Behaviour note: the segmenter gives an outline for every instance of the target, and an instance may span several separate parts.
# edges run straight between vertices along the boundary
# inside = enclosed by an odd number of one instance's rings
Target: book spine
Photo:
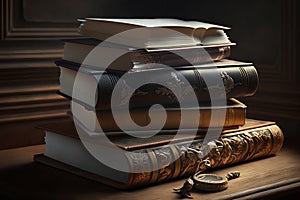
[[[199,49],[178,50],[170,51],[150,52],[143,50],[138,50],[130,52],[130,56],[133,61],[140,64],[155,63],[161,64],[174,67],[181,66],[197,65],[213,61],[215,61],[230,57],[231,47],[229,46],[222,46],[220,47],[210,47]]]
[[[120,84],[121,91],[119,91],[119,98],[115,101],[117,108],[120,108],[130,101],[131,108],[144,107],[150,106],[154,104],[169,105],[178,105],[178,99],[179,99],[188,103],[192,94],[196,96],[199,102],[210,101],[210,93],[211,89],[220,96],[214,98],[232,98],[250,96],[254,94],[258,87],[258,75],[254,66],[244,66],[242,67],[230,67],[213,69],[204,69],[196,68],[192,69],[176,70],[147,71],[132,72],[127,79],[118,84]],[[105,110],[110,109],[111,95],[115,86],[120,78],[120,76],[113,73],[109,73],[102,76],[98,84],[98,99],[96,109],[101,110]],[[135,84],[139,82],[143,83],[146,78],[148,82],[154,83],[163,82],[167,87],[158,84],[147,84],[142,86],[135,90]],[[216,84],[207,86],[204,77],[216,78],[221,82]],[[172,90],[176,90],[179,95],[175,96]],[[181,79],[182,75],[188,82],[188,84]],[[224,97],[224,91],[227,95]]]
[[[209,143],[203,150],[209,153],[202,159],[200,155],[206,152],[198,152],[202,145],[202,141],[196,141],[192,143],[192,145],[185,144],[169,145],[168,147],[158,150],[145,150],[142,152],[148,152],[148,156],[142,153],[142,157],[128,157],[129,162],[134,171],[135,168],[149,170],[153,166],[158,167],[156,171],[141,173],[131,173],[129,178],[128,187],[130,188],[134,188],[169,180],[194,174],[195,173],[199,162],[205,159],[210,160],[211,164],[211,168],[216,168],[224,166],[248,161],[277,153],[281,148],[283,144],[283,133],[277,125],[271,125],[269,126],[243,131],[236,133],[222,135],[219,139]],[[174,156],[179,157],[176,161],[172,163]]]

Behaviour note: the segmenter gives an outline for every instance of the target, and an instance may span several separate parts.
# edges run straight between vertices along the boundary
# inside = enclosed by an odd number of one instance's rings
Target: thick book
[[[136,188],[158,183],[190,175],[196,172],[199,162],[205,159],[210,160],[212,169],[264,157],[275,154],[282,148],[284,136],[280,128],[273,122],[254,120],[248,119],[246,125],[237,129],[225,130],[218,139],[209,142],[207,147],[201,150],[208,151],[206,156],[201,158],[199,150],[202,146],[203,142],[203,135],[197,135],[192,143],[186,141],[192,138],[184,137],[184,134],[171,144],[168,143],[173,139],[174,135],[170,134],[159,134],[149,138],[134,138],[122,134],[118,136],[109,138],[116,146],[124,150],[138,153],[133,156],[125,156],[130,154],[124,154],[129,169],[140,169],[139,173],[122,172],[111,168],[103,164],[93,157],[86,149],[81,142],[74,126],[73,122],[52,123],[48,123],[38,126],[46,132],[45,143],[46,141],[46,149],[43,155],[37,155],[34,157],[35,161],[39,162],[91,179],[119,188],[125,189]],[[174,156],[179,158],[173,162],[169,162]],[[158,170],[149,171],[154,165]]]
[[[118,98],[114,106],[121,107],[127,104],[130,99],[130,107],[143,107],[150,106],[154,104],[169,105],[178,104],[180,100],[188,104],[191,99],[191,95],[196,96],[198,102],[210,101],[211,90],[215,94],[219,94],[218,96],[214,95],[214,100],[229,98],[235,98],[249,96],[253,95],[256,91],[259,83],[257,71],[252,63],[248,63],[229,60],[224,59],[213,63],[195,66],[183,66],[172,70],[156,67],[150,68],[136,67],[126,73],[126,81],[122,77],[123,73],[112,73],[104,71],[95,70],[88,67],[77,65],[74,63],[63,60],[55,61],[60,68],[60,93],[82,103],[99,110],[106,110],[111,108],[111,97],[117,83],[119,84],[119,88],[124,89],[119,94]],[[149,82],[152,84],[139,85],[140,87],[134,90],[138,82],[146,83]],[[207,85],[205,81],[209,80],[211,82],[214,78],[216,83],[210,83]],[[178,93],[176,97],[173,90]],[[165,84],[154,84],[159,82]],[[100,75],[101,79],[98,81]]]
[[[113,40],[115,43],[126,44],[136,44],[141,47],[150,48],[162,48],[203,45],[222,44],[227,44],[231,43],[224,30],[228,30],[230,28],[222,26],[196,21],[185,21],[177,19],[164,18],[142,19],[119,19],[97,18],[87,18],[85,19],[79,20],[81,23],[79,31],[82,36],[103,40],[107,39],[109,37],[113,36]]]
[[[149,115],[149,108],[138,108],[130,110],[130,117],[124,110],[120,109],[117,113],[118,117],[122,118],[121,124],[115,122],[112,112],[109,110],[102,110],[98,111],[88,109],[79,103],[73,102],[72,107],[72,117],[84,126],[90,131],[117,131],[121,130],[118,125],[121,125],[121,127],[126,130],[134,130],[130,123],[126,123],[128,119],[141,126],[145,127],[151,123],[151,129],[155,130],[159,130],[162,116],[166,113],[166,120],[162,129],[178,129],[181,122],[183,123],[180,127],[185,129],[194,128],[223,127],[235,127],[244,125],[246,117],[246,106],[238,100],[232,98],[228,100],[226,106],[213,107],[203,104],[199,107],[193,108],[185,108],[167,107],[163,110],[158,108],[151,110],[151,118]],[[199,120],[189,116],[189,113],[193,113],[198,111],[199,115]],[[182,115],[187,117],[184,121],[180,120]],[[213,119],[212,117],[212,112],[215,112]],[[150,127],[147,128],[149,131]]]
[[[133,67],[133,63],[143,64],[152,63],[156,63],[163,64],[169,66],[176,66],[197,65],[208,62],[219,60],[230,57],[231,46],[235,44],[221,45],[197,46],[181,47],[174,48],[156,49],[135,49],[132,47],[111,43],[89,38],[81,38],[79,39],[74,39],[64,40],[65,43],[64,48],[64,55],[62,59],[80,64],[84,62],[90,65],[96,66],[100,69],[102,69],[106,66],[101,66],[101,62],[97,62],[91,63],[87,60],[85,60],[89,54],[93,51],[99,51],[99,53],[117,51],[120,49],[124,50],[126,52],[125,56],[118,58],[114,63],[109,66],[109,69],[118,70],[122,70],[127,71]],[[94,48],[98,45],[100,45],[101,49]]]

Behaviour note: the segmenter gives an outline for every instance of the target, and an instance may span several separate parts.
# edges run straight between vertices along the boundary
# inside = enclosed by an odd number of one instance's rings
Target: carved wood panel
[[[33,40],[40,39],[38,40],[45,39],[55,39],[59,37],[77,36],[78,34],[76,31],[76,21],[65,23],[60,23],[56,22],[52,23],[48,23],[48,21],[40,21],[30,20],[30,16],[28,19],[28,9],[34,2],[18,0],[2,0],[2,20],[4,29],[1,36],[1,40],[21,40],[28,39]],[[40,11],[44,14],[43,10]],[[39,1],[42,3],[45,1]]]
[[[300,112],[300,100],[299,74],[299,68],[297,68],[297,30],[296,32],[297,22],[297,5],[295,0],[290,0],[286,1],[279,1],[280,14],[280,18],[278,22],[280,25],[280,37],[276,38],[278,41],[273,42],[281,44],[277,49],[278,53],[276,53],[275,62],[270,65],[265,65],[264,63],[260,62],[255,63],[258,69],[261,81],[260,88],[255,96],[244,100],[244,101],[248,106],[248,110],[249,116],[268,120],[273,120],[277,121],[288,137],[297,137],[296,133],[299,128],[300,116],[298,113]]]

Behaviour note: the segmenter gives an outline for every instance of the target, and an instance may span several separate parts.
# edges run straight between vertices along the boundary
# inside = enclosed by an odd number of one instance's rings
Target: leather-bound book
[[[134,130],[130,123],[126,120],[131,120],[140,126],[146,126],[151,123],[151,129],[156,130],[160,129],[161,120],[163,120],[163,114],[166,114],[166,118],[163,129],[178,129],[182,121],[181,128],[189,129],[190,128],[227,127],[231,128],[241,126],[245,124],[246,114],[246,105],[233,98],[228,100],[224,106],[212,107],[207,103],[197,107],[187,108],[171,107],[167,107],[163,109],[158,108],[151,109],[151,117],[149,113],[149,108],[140,108],[130,109],[128,113],[121,109],[114,114],[123,120],[118,122],[121,123],[121,127],[126,130]],[[73,102],[72,105],[72,112],[69,113],[74,119],[78,121],[90,131],[119,131],[120,128],[114,118],[111,110],[90,110],[79,103]],[[193,113],[199,113],[199,118],[194,118],[195,114]],[[183,115],[186,119],[181,119]],[[146,128],[150,130],[150,127]]]
[[[93,108],[100,110],[106,110],[111,108],[111,104],[112,94],[118,83],[118,98],[114,98],[116,108],[122,108],[129,101],[131,108],[152,106],[153,104],[172,105],[184,102],[188,104],[195,102],[205,102],[213,100],[250,96],[254,94],[258,87],[259,81],[257,72],[253,64],[229,60],[224,59],[218,62],[195,66],[184,66],[176,68],[176,70],[171,70],[154,66],[153,68],[134,68],[126,73],[125,79],[123,73],[112,73],[93,69],[70,62],[64,60],[56,61],[56,63],[60,68],[60,93]]]
[[[254,120],[248,119],[245,125],[236,129],[223,130],[219,138],[211,140],[204,145],[203,139],[206,134],[201,130],[195,137],[188,134],[188,130],[177,133],[173,130],[168,131],[164,130],[152,137],[136,137],[120,132],[112,133],[105,135],[95,135],[91,134],[92,139],[99,137],[104,137],[108,138],[110,142],[118,148],[130,154],[110,154],[110,158],[122,157],[123,162],[119,163],[130,171],[126,172],[111,168],[98,160],[85,147],[82,139],[82,135],[77,133],[80,127],[74,125],[73,121],[54,123],[48,123],[38,126],[46,132],[45,140],[46,144],[46,149],[44,154],[34,156],[35,161],[61,169],[67,172],[79,175],[117,188],[126,189],[137,188],[159,183],[190,175],[196,172],[199,163],[205,159],[210,161],[212,168],[222,167],[233,164],[241,163],[275,154],[280,150],[283,144],[283,134],[279,127],[273,122]],[[96,144],[101,154],[107,145],[104,139],[99,139]],[[89,141],[93,143],[93,139]]]

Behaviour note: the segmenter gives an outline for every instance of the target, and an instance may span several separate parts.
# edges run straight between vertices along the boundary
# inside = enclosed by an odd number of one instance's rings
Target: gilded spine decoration
[[[248,96],[254,94],[258,86],[258,78],[256,70],[254,66],[245,66],[241,67],[236,67],[222,68],[214,70],[208,69],[198,69],[190,70],[183,69],[175,71],[162,70],[160,74],[155,71],[148,71],[132,72],[127,80],[122,80],[121,84],[122,88],[120,99],[117,100],[116,105],[122,107],[130,98],[130,104],[135,107],[144,106],[146,101],[148,106],[158,103],[162,105],[176,104],[181,100],[189,101],[190,95],[195,93],[199,102],[211,99],[210,97],[209,91],[215,91],[219,96],[215,98],[224,98],[224,87],[227,98]],[[108,75],[111,80],[111,85],[106,84],[106,79],[102,81],[100,79],[99,88],[108,85],[104,91],[99,90],[99,100],[106,101],[111,98],[111,93],[114,89],[116,83],[120,77],[109,74]],[[162,80],[165,82],[165,87],[158,84],[147,84],[142,86],[135,90],[134,91],[134,86],[137,80],[144,81],[148,76],[149,78],[148,82],[156,83],[157,81]],[[207,86],[202,76],[209,76],[221,77],[222,82],[212,85]],[[96,108],[99,109],[107,109],[106,104],[98,101]],[[190,88],[180,77],[184,76],[191,86]],[[179,94],[176,97],[173,91],[175,91]],[[143,74],[147,72],[147,76]]]
[[[159,167],[157,171],[133,174],[130,174],[130,181],[129,183],[130,187],[137,187],[154,183],[162,182],[171,179],[190,175],[196,172],[198,164],[203,160],[210,160],[212,168],[215,168],[240,162],[248,161],[257,158],[263,157],[277,153],[281,148],[283,144],[283,133],[277,125],[272,125],[264,127],[233,133],[221,135],[219,139],[210,142],[200,151],[202,144],[201,140],[193,142],[190,146],[185,143],[178,144],[164,148],[159,150],[153,149],[149,156],[141,161],[130,161],[135,164],[131,167],[137,167],[137,165],[142,165],[148,169],[149,166],[155,165]],[[175,154],[179,155],[179,159],[172,163],[170,162]],[[131,160],[135,158],[127,158]]]

